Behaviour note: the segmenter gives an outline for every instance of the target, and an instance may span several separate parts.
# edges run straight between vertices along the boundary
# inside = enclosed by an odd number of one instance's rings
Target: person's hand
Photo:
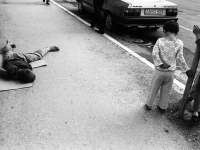
[[[196,36],[196,40],[200,39],[200,28],[196,25],[194,25],[193,30],[193,32]]]
[[[194,72],[190,69],[186,71],[186,76],[187,74],[188,78],[191,78],[195,76]]]
[[[0,69],[0,76],[8,77],[7,73],[5,72],[7,71],[1,68]]]
[[[160,68],[165,69],[167,69],[171,66],[166,64],[162,64],[161,63]]]
[[[51,46],[49,52],[58,51],[59,51],[59,48],[56,46]]]

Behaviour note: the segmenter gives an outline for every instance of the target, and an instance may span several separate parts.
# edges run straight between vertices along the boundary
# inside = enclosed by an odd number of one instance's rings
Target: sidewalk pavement
[[[47,67],[39,68],[34,70],[37,76],[32,88],[21,89],[2,92],[0,94],[0,150],[6,150],[10,149],[23,150],[23,149],[34,150],[44,149],[49,150],[64,150],[68,149],[79,150],[109,149],[118,150],[160,150],[164,149],[169,150],[192,150],[192,145],[187,140],[183,133],[178,131],[175,125],[164,115],[159,114],[156,109],[150,112],[146,112],[143,107],[147,96],[153,71],[147,66],[101,35],[98,34],[53,4],[46,6],[42,1],[36,0],[6,0],[0,0],[0,17],[1,21],[0,28],[0,45],[3,45],[7,39],[13,41],[17,47],[16,52],[30,52],[48,46],[56,45],[60,48],[60,52],[50,53],[43,58],[47,63]],[[178,99],[181,96],[172,91],[171,102]]]

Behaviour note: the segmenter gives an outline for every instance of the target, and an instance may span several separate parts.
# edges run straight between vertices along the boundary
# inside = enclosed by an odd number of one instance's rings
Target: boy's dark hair
[[[34,73],[29,69],[22,69],[19,73],[19,77],[21,80],[22,81],[26,83],[29,83],[34,81],[36,77]]]
[[[176,21],[172,20],[169,21],[168,21],[164,24],[163,29],[166,31],[164,32],[168,32],[176,34],[179,32],[179,25]]]

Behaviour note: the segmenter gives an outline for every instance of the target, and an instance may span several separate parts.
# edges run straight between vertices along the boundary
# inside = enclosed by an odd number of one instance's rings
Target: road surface
[[[200,26],[200,13],[199,8],[200,2],[197,0],[188,1],[186,0],[173,0],[171,1],[178,4],[178,11],[179,9],[178,16],[179,20],[178,21],[180,25],[180,31],[178,35],[177,34],[177,38],[181,39],[184,43],[184,56],[189,67],[191,66],[193,58],[193,55],[195,51],[196,47],[195,41],[195,37],[191,31],[193,29],[193,25],[196,24]],[[121,27],[114,32],[110,32],[106,31],[107,34],[129,48],[133,51],[137,53],[141,56],[148,60],[149,62],[153,63],[152,57],[151,56],[152,48],[149,48],[145,46],[140,46],[139,47],[141,48],[134,48],[138,46],[138,45],[131,42],[133,38],[139,38],[145,41],[145,43],[149,43],[150,42],[154,44],[158,38],[163,36],[162,28],[156,31],[144,30],[145,29],[131,31],[133,30]],[[77,2],[74,0],[54,0],[57,2],[68,9],[69,10],[89,23],[90,23],[91,19],[91,14],[87,13],[85,15],[81,15],[78,13]],[[181,73],[179,70],[176,74],[176,79],[185,84],[187,80],[187,78],[185,74]],[[181,68],[176,68],[179,69]]]
[[[49,150],[95,150],[93,149],[106,150],[152,150],[186,150],[199,149],[199,145],[197,133],[197,127],[189,128],[189,121],[176,120],[172,112],[181,96],[173,90],[170,99],[170,105],[166,115],[159,114],[156,108],[150,112],[146,112],[143,108],[150,84],[150,80],[152,76],[152,69],[147,66],[116,45],[94,31],[53,4],[46,6],[41,0],[0,0],[0,45],[3,45],[7,39],[12,41],[17,45],[16,52],[31,52],[43,47],[55,45],[60,48],[60,52],[50,53],[43,59],[48,63],[46,67],[33,69],[37,76],[33,87],[24,89],[15,90],[0,92],[0,150],[38,150],[42,149]],[[142,48],[135,46],[136,51]]]

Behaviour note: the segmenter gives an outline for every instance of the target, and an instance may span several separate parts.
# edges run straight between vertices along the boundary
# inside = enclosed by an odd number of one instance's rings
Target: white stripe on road
[[[50,1],[52,2],[56,5],[61,8],[65,11],[79,20],[85,24],[89,26],[90,26],[90,24],[79,17],[71,12],[67,9],[59,4],[52,0]]]
[[[179,26],[184,29],[192,32],[192,30],[182,26]]]
[[[154,65],[148,61],[144,58],[139,55],[130,49],[114,39],[108,35],[107,34],[103,34],[104,38],[105,37],[120,47],[131,54],[138,59],[153,69],[154,69]],[[65,11],[79,20],[88,26],[90,26],[90,24],[79,17],[71,12],[67,9],[59,4],[52,0],[50,1],[52,2],[59,7]],[[185,88],[185,85],[177,80],[175,78],[174,80],[174,84],[178,86],[179,87],[175,88],[176,91],[180,93],[184,93],[183,92]]]

